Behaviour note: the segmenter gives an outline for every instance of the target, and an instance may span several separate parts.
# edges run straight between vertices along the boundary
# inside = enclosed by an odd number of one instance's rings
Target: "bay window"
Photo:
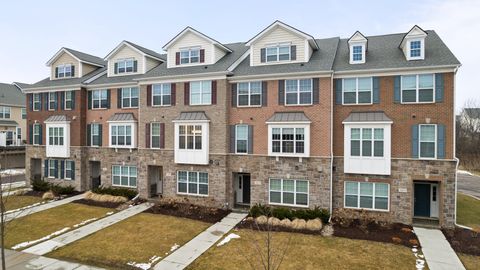
[[[292,156],[305,157],[309,156],[309,125],[269,125],[269,155],[278,156]]]

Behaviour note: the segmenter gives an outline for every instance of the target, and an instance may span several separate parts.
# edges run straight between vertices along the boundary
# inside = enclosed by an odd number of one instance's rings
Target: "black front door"
[[[244,176],[243,174],[243,203],[248,204],[250,203],[250,176],[249,174],[245,174]]]
[[[415,183],[417,184],[414,184],[414,216],[429,217],[430,217],[430,184],[419,183]]]

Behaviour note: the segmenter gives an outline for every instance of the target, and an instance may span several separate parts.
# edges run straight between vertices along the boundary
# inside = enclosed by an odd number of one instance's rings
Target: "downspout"
[[[454,222],[455,226],[458,226],[457,221],[457,188],[458,190],[457,181],[457,173],[459,165],[459,160],[456,156],[456,114],[455,110],[456,106],[455,102],[456,102],[455,96],[456,88],[456,74],[460,66],[458,66],[454,69],[453,86],[454,90],[453,91],[453,103],[454,107],[453,120],[453,148],[454,158],[456,162],[455,173],[455,199],[454,208],[455,206],[454,213]]]
[[[334,78],[333,80],[334,75],[334,71],[332,69],[331,77],[331,81],[330,86],[331,84],[331,90],[330,92],[331,96],[330,103],[331,101],[330,122],[330,205],[329,210],[330,214],[329,223],[331,222],[333,209],[333,107],[334,107],[333,103],[334,93],[333,86]]]

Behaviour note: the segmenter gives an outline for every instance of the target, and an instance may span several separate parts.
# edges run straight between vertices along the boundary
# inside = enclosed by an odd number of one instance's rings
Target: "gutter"
[[[329,210],[330,214],[329,223],[331,222],[333,209],[333,162],[334,158],[333,149],[333,117],[334,111],[333,113],[334,105],[334,101],[333,103],[334,95],[333,83],[334,81],[334,73],[335,73],[332,69],[331,78],[331,90],[330,92],[332,96],[331,97],[331,103],[330,124],[330,208]]]
[[[457,202],[458,198],[457,194],[458,186],[458,180],[457,173],[459,165],[459,160],[456,156],[456,121],[455,106],[456,99],[455,101],[456,89],[456,74],[460,66],[459,64],[454,70],[453,85],[454,85],[453,98],[454,111],[453,116],[453,148],[454,158],[456,162],[455,173],[455,199],[454,208],[455,206],[454,213],[454,222],[455,226],[458,226],[457,221]]]

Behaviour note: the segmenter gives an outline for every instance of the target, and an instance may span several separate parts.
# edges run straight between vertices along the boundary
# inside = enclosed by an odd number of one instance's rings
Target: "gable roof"
[[[417,25],[414,25],[403,37],[400,43],[399,44],[399,48],[403,48],[405,41],[406,37],[410,35],[415,31],[420,33],[419,37],[420,36],[424,37],[428,35],[428,33],[422,29],[422,28]]]
[[[276,27],[281,27],[302,37],[309,40],[310,46],[315,49],[319,49],[319,47],[317,43],[316,42],[314,37],[300,30],[278,20],[277,20],[268,26],[263,30],[248,41],[246,42],[246,46],[251,46],[251,44],[261,37],[268,33],[268,32]]]
[[[225,51],[228,52],[232,52],[230,49],[221,43],[214,39],[189,26],[188,26],[184,29],[161,48],[164,50],[166,50],[181,37],[187,33],[190,32],[209,41],[213,44],[221,48]]]
[[[47,66],[51,66],[63,53],[66,53],[70,55],[74,58],[83,63],[84,63],[96,66],[101,67],[105,66],[105,61],[99,57],[95,56],[85,53],[68,48],[64,47],[62,47],[46,64]]]
[[[25,94],[21,91],[22,90],[13,84],[0,83],[0,104],[7,105],[21,106],[24,107],[26,106],[26,103]]]
[[[157,60],[162,62],[166,60],[162,57],[162,55],[154,51],[141,46],[136,44],[129,41],[123,40],[120,44],[115,47],[103,60],[107,60],[119,50],[124,46],[127,46],[138,52],[143,55]]]
[[[71,87],[74,88],[78,87],[85,81],[92,78],[93,77],[98,75],[106,70],[106,66],[95,70],[89,73],[82,77],[78,78],[69,78],[58,80],[52,80],[48,77],[33,84],[27,85],[22,88],[22,90],[33,90],[41,88],[49,88],[53,90],[52,88],[60,87],[65,88]]]

